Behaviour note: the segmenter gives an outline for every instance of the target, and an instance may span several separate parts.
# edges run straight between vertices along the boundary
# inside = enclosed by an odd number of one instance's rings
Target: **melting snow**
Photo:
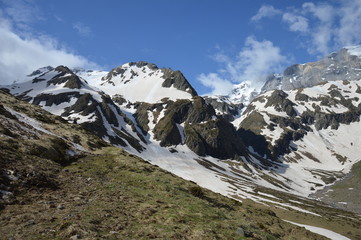
[[[327,229],[322,228],[318,227],[311,226],[309,225],[301,224],[293,222],[286,220],[282,220],[284,221],[298,226],[303,227],[310,231],[326,237],[332,240],[352,240],[342,235]]]

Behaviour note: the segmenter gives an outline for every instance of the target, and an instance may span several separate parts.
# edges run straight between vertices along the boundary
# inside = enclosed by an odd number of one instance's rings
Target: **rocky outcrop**
[[[286,112],[286,114],[290,117],[295,117],[297,114],[293,107],[295,104],[287,98],[288,94],[281,90],[276,90],[272,92],[271,96],[267,98],[267,101],[265,105],[266,109],[268,107],[273,107],[276,111],[281,112]]]
[[[54,69],[55,72],[59,73],[56,75],[51,79],[47,81],[48,86],[49,85],[51,84],[56,85],[65,83],[63,87],[73,89],[77,89],[82,88],[83,84],[79,77],[72,72],[69,68],[63,66],[59,66]],[[41,80],[43,75],[40,75],[40,76],[34,79],[33,78],[33,83],[35,83],[40,80]]]
[[[217,158],[224,159],[238,159],[239,156],[248,156],[246,149],[243,143],[237,134],[233,126],[223,118],[217,118],[217,119],[208,121],[204,123],[186,123],[184,128],[185,138],[185,142],[189,148],[197,154],[201,156],[209,155]]]
[[[169,88],[173,86],[175,88],[189,93],[193,96],[197,96],[197,92],[195,90],[180,71],[174,71],[170,69],[164,69],[163,67],[162,72],[164,73],[163,77],[165,80],[162,85],[164,87]]]
[[[151,131],[149,124],[154,125],[153,131],[155,139],[159,141],[161,146],[166,147],[183,144],[186,144],[192,151],[201,156],[209,155],[215,157],[223,159],[234,158],[247,155],[244,145],[237,134],[235,128],[223,118],[216,115],[214,108],[210,105],[206,103],[202,97],[197,96],[190,100],[185,99],[174,101],[164,101],[163,103],[153,104],[143,103],[135,105],[137,110],[134,115],[137,121],[139,126],[144,132]],[[160,114],[164,117],[159,118]],[[150,117],[153,119],[150,123]]]

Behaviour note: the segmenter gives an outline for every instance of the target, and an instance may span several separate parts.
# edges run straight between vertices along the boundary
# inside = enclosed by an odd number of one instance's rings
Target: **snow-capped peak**
[[[158,68],[155,64],[144,62],[130,62],[115,68],[106,74],[101,73],[97,74],[91,73],[91,77],[87,77],[86,74],[80,75],[94,86],[95,86],[111,96],[116,95],[120,95],[132,102],[147,102],[151,103],[160,102],[162,99],[167,98],[172,100],[181,99],[189,99],[196,95],[196,92],[180,72],[169,69]]]
[[[229,100],[234,103],[243,103],[244,105],[248,105],[260,92],[261,87],[259,87],[254,84],[253,85],[251,81],[244,81],[239,84],[235,85],[230,95],[229,96]]]

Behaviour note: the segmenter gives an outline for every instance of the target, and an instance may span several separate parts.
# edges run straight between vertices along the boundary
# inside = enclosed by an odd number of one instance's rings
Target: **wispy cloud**
[[[339,26],[336,30],[334,34],[336,35],[337,40],[336,40],[339,45],[351,45],[356,43],[360,45],[361,37],[361,1],[353,0],[355,1],[349,0],[345,0],[343,5],[335,11],[340,17],[339,22]]]
[[[227,79],[223,79],[218,73],[213,73],[205,74],[203,73],[198,76],[198,81],[199,81],[205,86],[212,89],[211,92],[207,93],[207,95],[225,95],[229,94],[233,87],[233,85],[231,81]]]
[[[277,9],[270,5],[262,5],[260,9],[258,10],[257,14],[252,17],[251,20],[252,21],[259,21],[264,18],[271,17],[278,15],[282,13],[283,12],[278,9]]]
[[[1,0],[5,10],[0,11],[0,84],[8,84],[14,81],[22,80],[24,76],[41,67],[50,65],[55,66],[62,65],[66,65],[70,67],[97,67],[97,65],[84,57],[73,53],[72,51],[61,46],[59,42],[51,36],[35,34],[29,23],[39,20],[28,14],[28,10],[32,9],[30,6],[27,10],[22,8],[30,1],[13,0],[9,1]]]
[[[361,28],[359,27],[361,24],[361,0],[340,0],[332,5],[327,2],[306,2],[299,8],[288,8],[284,10],[274,8],[273,6],[269,5],[262,6],[258,11],[251,19],[253,21],[257,20],[258,24],[264,18],[269,17],[273,17],[276,15],[282,15],[282,22],[285,23],[290,31],[300,34],[303,44],[309,53],[323,56],[333,51],[345,46],[359,44],[361,43]]]
[[[64,19],[59,16],[55,15],[54,18],[59,22],[64,22]]]
[[[77,22],[73,24],[73,29],[75,29],[78,33],[80,35],[84,37],[88,37],[92,35],[92,31],[90,27],[85,25],[84,24],[80,22]]]
[[[267,75],[281,71],[285,64],[288,63],[287,58],[281,54],[280,48],[276,46],[271,42],[266,40],[260,41],[256,40],[254,36],[249,36],[246,40],[243,49],[234,57],[230,57],[222,52],[220,52],[213,56],[213,60],[219,63],[221,67],[216,73],[201,74],[197,79],[204,85],[211,88],[213,90],[208,94],[215,95],[223,95],[228,94],[233,87],[233,85],[245,81],[250,81],[253,87],[261,87],[265,80]]]
[[[288,12],[283,14],[282,19],[284,22],[288,23],[290,31],[299,32],[307,32],[309,31],[308,26],[308,19],[302,16],[296,15],[292,13],[288,13]]]
[[[42,15],[37,7],[33,4],[31,0],[0,0],[0,3],[4,6],[1,11],[1,8],[0,11],[0,17],[5,18],[12,22],[13,25],[17,28],[23,31],[25,31],[29,30],[29,24],[30,24],[36,21],[41,20],[43,19]]]

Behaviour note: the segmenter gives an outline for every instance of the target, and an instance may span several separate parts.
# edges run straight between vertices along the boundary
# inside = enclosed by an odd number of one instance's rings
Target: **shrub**
[[[189,188],[190,193],[194,196],[197,197],[202,198],[204,197],[204,193],[202,188],[199,186],[193,186]]]

